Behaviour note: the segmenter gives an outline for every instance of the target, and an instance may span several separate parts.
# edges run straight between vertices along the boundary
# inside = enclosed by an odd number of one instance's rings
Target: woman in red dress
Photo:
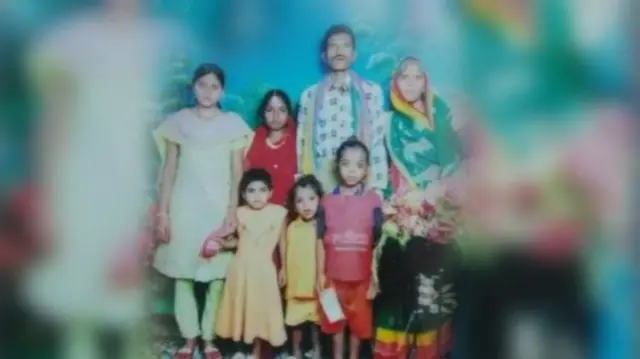
[[[296,141],[296,132],[295,123],[291,115],[292,111],[290,99],[284,91],[277,89],[267,91],[258,107],[258,117],[263,122],[256,130],[254,138],[248,150],[244,164],[245,170],[252,168],[262,168],[268,171],[273,181],[273,193],[270,202],[280,205],[285,205],[288,192],[294,183],[297,172]]]

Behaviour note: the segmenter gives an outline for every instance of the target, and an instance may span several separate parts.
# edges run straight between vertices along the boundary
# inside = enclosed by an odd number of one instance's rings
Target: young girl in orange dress
[[[261,123],[256,130],[244,160],[244,166],[245,170],[253,168],[263,168],[270,173],[273,183],[273,189],[270,202],[279,205],[285,205],[289,191],[293,186],[297,172],[296,139],[296,126],[292,116],[292,106],[289,96],[281,89],[272,89],[265,93],[258,107],[257,116]],[[279,259],[277,248],[273,257],[278,269],[282,264]]]
[[[228,269],[226,282],[215,326],[216,335],[253,346],[253,353],[250,357],[258,357],[262,350],[262,345],[266,342],[275,347],[282,346],[286,340],[280,289],[287,279],[283,270],[278,273],[272,259],[273,250],[279,245],[281,259],[284,263],[285,246],[284,233],[287,211],[284,207],[269,203],[273,188],[271,177],[265,169],[251,169],[244,173],[239,185],[240,205],[236,212],[236,217],[238,239],[226,239],[237,243],[227,243],[226,247],[237,246],[237,252]],[[245,357],[240,352],[235,357]]]
[[[372,268],[374,246],[379,235],[382,222],[382,200],[376,191],[366,186],[366,181],[369,164],[369,151],[366,145],[353,137],[341,144],[336,153],[336,171],[340,185],[331,193],[322,198],[321,211],[318,216],[319,238],[317,249],[318,290],[322,291],[327,288],[334,288],[345,319],[335,322],[330,322],[321,309],[320,314],[321,330],[327,334],[333,335],[333,359],[343,359],[345,329],[349,329],[349,359],[359,359],[361,341],[372,339],[372,301],[378,291]]]
[[[316,218],[323,191],[320,182],[312,175],[307,175],[300,178],[294,185],[289,194],[289,208],[293,213],[293,221],[288,225],[286,240],[286,260],[285,264],[287,276],[286,300],[287,300],[285,320],[286,325],[293,328],[293,354],[296,359],[302,359],[301,343],[302,339],[302,326],[308,323],[312,325],[313,359],[320,359],[320,340],[318,328],[318,311],[316,289],[316,245],[318,234],[316,223]]]

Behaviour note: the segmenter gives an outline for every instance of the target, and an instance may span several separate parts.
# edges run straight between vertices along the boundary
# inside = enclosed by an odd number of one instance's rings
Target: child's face
[[[312,219],[316,215],[319,204],[319,198],[315,191],[310,187],[300,187],[296,189],[295,206],[296,212],[306,220]]]
[[[344,152],[342,157],[338,165],[339,174],[343,184],[347,186],[355,186],[361,184],[366,175],[368,165],[365,151],[360,148],[347,148]]]
[[[271,197],[272,193],[271,189],[262,181],[254,181],[249,184],[245,190],[243,194],[244,199],[251,208],[256,209],[260,209],[266,206]]]

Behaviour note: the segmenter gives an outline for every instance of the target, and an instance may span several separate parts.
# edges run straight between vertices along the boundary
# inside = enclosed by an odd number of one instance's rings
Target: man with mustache
[[[352,29],[345,25],[333,25],[326,31],[321,44],[321,59],[329,71],[328,75],[318,83],[306,89],[302,94],[298,119],[297,147],[300,171],[304,174],[315,174],[325,189],[333,189],[337,184],[334,168],[334,160],[337,148],[349,137],[356,136],[369,147],[371,168],[368,179],[369,184],[381,195],[387,185],[388,177],[387,157],[383,141],[384,134],[383,97],[381,87],[377,84],[364,80],[350,69],[356,57],[356,41]]]

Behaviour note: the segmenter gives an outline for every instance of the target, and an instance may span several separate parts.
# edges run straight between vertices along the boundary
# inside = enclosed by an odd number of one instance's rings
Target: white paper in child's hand
[[[344,319],[345,317],[338,299],[335,289],[329,288],[321,292],[319,300],[323,311],[327,319],[330,323],[334,323]]]

